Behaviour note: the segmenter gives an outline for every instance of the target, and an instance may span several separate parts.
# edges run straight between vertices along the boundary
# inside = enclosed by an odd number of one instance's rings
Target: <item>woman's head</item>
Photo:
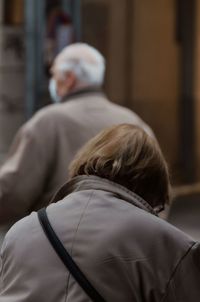
[[[130,124],[123,124],[109,128],[101,132],[87,143],[78,153],[70,166],[69,171],[70,178],[80,175],[94,175],[99,176],[120,184],[139,195],[149,203],[153,207],[159,206],[169,202],[169,192],[170,190],[169,177],[167,165],[159,146],[155,138],[150,137],[147,133],[140,128]]]

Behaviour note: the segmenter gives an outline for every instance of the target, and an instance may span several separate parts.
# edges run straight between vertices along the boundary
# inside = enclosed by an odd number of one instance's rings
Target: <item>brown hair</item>
[[[70,178],[80,175],[94,175],[111,180],[124,186],[137,194],[147,201],[153,208],[169,202],[169,195],[170,187],[168,170],[167,165],[156,139],[151,137],[143,130],[131,124],[123,124],[109,128],[101,132],[87,143],[77,154],[69,168],[69,174]]]

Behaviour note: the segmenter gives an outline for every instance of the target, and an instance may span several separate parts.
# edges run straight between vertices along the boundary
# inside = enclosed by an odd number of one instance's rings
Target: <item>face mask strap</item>
[[[51,98],[54,103],[59,103],[61,101],[61,97],[58,95],[57,91],[57,87],[55,79],[51,78],[49,84],[49,91]]]

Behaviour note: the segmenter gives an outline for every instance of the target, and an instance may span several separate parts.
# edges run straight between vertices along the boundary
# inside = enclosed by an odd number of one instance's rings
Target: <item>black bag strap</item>
[[[38,217],[41,225],[45,234],[59,257],[66,267],[70,272],[75,279],[82,288],[91,299],[92,301],[97,302],[105,302],[105,301],[87,279],[85,276],[71,257],[54,231],[49,221],[45,208],[44,208],[38,211]]]

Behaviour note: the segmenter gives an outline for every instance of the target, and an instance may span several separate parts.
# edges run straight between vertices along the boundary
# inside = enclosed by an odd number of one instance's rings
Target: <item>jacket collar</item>
[[[60,102],[65,102],[69,100],[70,99],[75,98],[88,94],[104,94],[102,90],[98,87],[94,87],[96,86],[88,88],[80,89],[78,90],[69,94],[66,95],[68,96],[63,97],[62,101]]]
[[[91,176],[84,175],[82,176],[78,176],[74,178],[62,186],[57,192],[51,201],[51,203],[54,203],[62,199],[68,195],[74,192],[82,191],[87,190],[101,190],[109,192],[119,196],[119,197],[125,201],[130,203],[137,207],[157,216],[157,215],[153,208],[142,198],[133,192],[122,186],[106,179],[91,175]]]

